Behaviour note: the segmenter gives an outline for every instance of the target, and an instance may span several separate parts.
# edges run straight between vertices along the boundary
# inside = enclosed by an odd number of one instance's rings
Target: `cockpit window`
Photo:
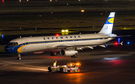
[[[16,42],[11,42],[9,43],[7,44],[12,46],[13,45],[18,45],[18,43]]]

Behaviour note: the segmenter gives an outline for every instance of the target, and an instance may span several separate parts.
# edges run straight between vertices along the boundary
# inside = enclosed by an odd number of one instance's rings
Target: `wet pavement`
[[[16,54],[12,54],[6,53],[1,54],[0,59],[0,84],[26,84],[52,84],[63,84],[61,83],[68,84],[116,84],[134,84],[135,82],[135,72],[134,74],[135,68],[135,53],[133,48],[131,49],[127,49],[132,47],[130,45],[129,47],[115,48],[117,49],[111,48],[105,48],[107,49],[101,48],[97,48],[93,50],[85,49],[87,50],[80,51],[77,58],[64,57],[59,55],[58,53],[58,56],[51,56],[50,57],[49,52],[43,54],[35,55],[34,54],[22,55],[22,60],[20,61],[16,60],[17,56]],[[81,63],[81,67],[80,68],[81,72],[79,73],[54,73],[48,72],[47,67],[53,65],[51,64],[55,61],[58,61],[57,65],[62,65],[67,63],[70,62],[79,62]]]

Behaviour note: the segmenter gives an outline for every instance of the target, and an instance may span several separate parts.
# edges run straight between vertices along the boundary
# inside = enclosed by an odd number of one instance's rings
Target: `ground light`
[[[84,11],[82,8],[81,12],[83,13]]]
[[[127,42],[128,46],[130,43],[128,40]]]

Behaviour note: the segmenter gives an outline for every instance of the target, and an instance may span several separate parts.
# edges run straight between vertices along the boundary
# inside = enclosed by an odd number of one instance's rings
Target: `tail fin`
[[[102,34],[112,34],[113,24],[114,22],[115,12],[111,12],[104,25],[99,33]]]

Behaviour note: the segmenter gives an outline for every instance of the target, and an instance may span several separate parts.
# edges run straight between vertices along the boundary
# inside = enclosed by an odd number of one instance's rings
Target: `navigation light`
[[[60,34],[56,34],[57,38],[59,35]]]
[[[116,45],[118,45],[118,42],[113,43]]]

